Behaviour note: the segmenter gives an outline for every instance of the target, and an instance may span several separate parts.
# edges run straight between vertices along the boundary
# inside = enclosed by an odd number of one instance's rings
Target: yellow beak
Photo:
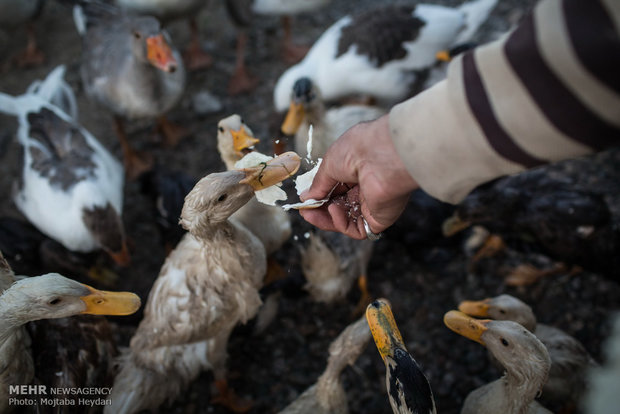
[[[436,53],[436,59],[443,62],[447,62],[451,61],[452,58],[448,50],[443,50]]]
[[[240,181],[240,183],[249,184],[256,192],[281,182],[295,174],[299,170],[301,159],[294,151],[289,151],[255,167],[241,169],[245,174],[245,178]]]
[[[299,103],[291,102],[286,116],[281,128],[282,133],[289,135],[294,135],[299,128],[305,116],[305,112],[303,104]]]
[[[489,298],[481,301],[464,301],[459,304],[458,309],[462,312],[470,316],[477,317],[489,317],[489,309],[490,307],[489,302]]]
[[[481,320],[473,318],[459,311],[453,310],[448,312],[444,316],[444,323],[448,328],[465,337],[484,345],[485,344],[481,337],[488,329],[486,326],[491,320]]]
[[[233,138],[233,147],[240,155],[242,150],[249,148],[259,143],[260,141],[259,139],[255,138],[247,133],[243,125],[238,131],[233,130],[230,131]]]
[[[389,302],[385,299],[378,299],[371,303],[366,310],[366,317],[377,348],[384,361],[387,356],[393,355],[393,350],[399,348],[406,350],[401,334],[396,324]]]
[[[86,305],[86,309],[81,313],[96,315],[129,315],[135,313],[139,308],[141,304],[141,300],[136,294],[128,292],[117,292],[101,291],[93,288],[87,285],[84,285],[91,293],[80,298]]]

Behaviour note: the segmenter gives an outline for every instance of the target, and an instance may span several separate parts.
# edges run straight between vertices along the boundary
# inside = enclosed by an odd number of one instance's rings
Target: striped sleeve
[[[415,97],[396,106],[390,111],[390,125],[393,142],[411,174],[428,193],[444,201],[458,203],[476,186],[502,175],[515,173],[546,163],[586,154],[620,144],[620,2],[616,0],[542,0],[514,31],[495,41],[457,58],[449,66],[447,79]]]

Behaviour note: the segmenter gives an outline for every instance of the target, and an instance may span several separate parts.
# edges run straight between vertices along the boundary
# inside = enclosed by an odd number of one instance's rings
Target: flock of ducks
[[[243,163],[260,141],[237,113],[226,117],[217,124],[217,148],[226,171],[212,172],[199,180],[186,180],[172,192],[161,191],[156,203],[169,229],[182,227],[151,288],[141,320],[127,347],[118,351],[114,343],[103,344],[100,333],[111,329],[104,318],[84,319],[82,315],[130,315],[138,310],[141,299],[129,292],[104,292],[54,273],[31,277],[16,276],[0,253],[0,413],[9,411],[7,385],[48,381],[44,367],[37,363],[43,353],[29,338],[56,338],[64,330],[80,330],[98,352],[102,377],[95,377],[91,368],[89,380],[80,379],[58,367],[56,382],[78,386],[113,383],[109,413],[128,413],[158,409],[177,399],[200,373],[211,370],[216,384],[214,401],[240,413],[250,408],[227,384],[227,344],[234,327],[256,317],[262,304],[260,290],[274,273],[273,257],[293,234],[291,216],[279,206],[258,202],[258,194],[270,191],[302,169],[302,153],[310,166],[317,164],[335,138],[356,123],[385,115],[391,105],[429,86],[442,73],[436,55],[443,50],[461,51],[494,7],[497,0],[474,0],[454,9],[425,3],[414,6],[384,6],[369,12],[343,17],[326,30],[300,61],[284,72],[273,90],[274,110],[286,113],[281,132],[295,137],[294,151]],[[84,93],[112,116],[123,155],[123,164],[81,124],[74,92],[64,79],[65,66],[56,67],[44,80],[34,81],[24,94],[15,97],[0,92],[0,111],[18,119],[17,140],[23,150],[23,162],[14,197],[16,207],[41,232],[74,252],[104,251],[119,266],[129,266],[131,258],[122,218],[124,183],[154,171],[153,155],[135,150],[123,125],[129,119],[152,119],[168,147],[174,147],[186,132],[166,119],[166,113],[179,103],[190,71],[210,66],[212,58],[201,48],[194,18],[205,2],[198,0],[168,1],[118,0],[117,5],[79,0],[74,10],[75,24],[84,44],[80,72]],[[491,299],[464,302],[444,316],[446,327],[485,346],[504,374],[500,378],[469,393],[461,413],[547,413],[546,400],[575,408],[587,388],[587,372],[598,365],[579,342],[558,329],[537,323],[531,307],[511,296],[503,295]],[[324,374],[280,413],[348,413],[347,395],[340,374],[360,356],[371,335],[385,364],[387,397],[394,413],[437,413],[431,385],[407,349],[387,299],[372,300],[364,292],[358,307],[367,313],[345,329],[331,344]],[[343,299],[357,280],[363,291],[373,242],[352,240],[337,234],[313,230],[300,256],[307,291],[318,302],[331,303]],[[251,90],[256,83],[243,64],[247,13],[281,15],[287,28],[290,16],[328,5],[329,0],[229,0],[227,6],[239,29],[237,65],[229,90],[234,93]],[[42,1],[0,0],[0,23],[15,26],[31,21],[41,7]],[[176,49],[162,24],[181,18],[189,20],[193,38],[184,55]],[[32,37],[17,65],[41,61]],[[287,29],[283,49],[288,60],[307,50],[292,44]],[[23,326],[42,319],[59,320],[31,324],[30,333]],[[347,102],[364,97],[366,104]]]

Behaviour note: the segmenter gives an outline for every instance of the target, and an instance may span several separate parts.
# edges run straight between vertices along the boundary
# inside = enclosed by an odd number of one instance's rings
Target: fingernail
[[[306,201],[307,197],[309,191],[308,190],[304,190],[299,196],[299,197],[302,202]]]

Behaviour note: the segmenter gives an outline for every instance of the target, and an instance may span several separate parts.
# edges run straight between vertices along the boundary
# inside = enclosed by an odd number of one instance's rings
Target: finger
[[[354,220],[349,217],[347,210],[336,204],[329,204],[328,209],[331,216],[333,224],[336,230],[352,238],[360,240],[366,238],[366,234],[360,228],[356,222],[360,220]]]
[[[333,223],[331,216],[326,208],[318,208],[316,209],[309,209],[299,210],[300,215],[309,223],[323,230],[330,231],[337,231]]]
[[[318,200],[326,198],[329,193],[338,183],[338,181],[331,177],[328,173],[325,166],[326,162],[322,162],[314,178],[310,188],[300,194],[300,198],[303,202],[309,199],[314,199]]]

